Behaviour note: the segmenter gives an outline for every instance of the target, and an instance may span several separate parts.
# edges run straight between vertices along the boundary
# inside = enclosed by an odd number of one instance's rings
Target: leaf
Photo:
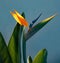
[[[23,26],[20,26],[17,22],[17,25],[15,27],[12,35],[9,42],[8,47],[10,53],[13,63],[19,63],[20,62],[21,63],[21,37],[22,29],[21,31],[22,27]]]
[[[12,63],[12,62],[8,49],[5,41],[0,31],[0,55],[3,62],[4,63]],[[1,61],[0,63],[2,63]]]
[[[48,50],[44,49],[40,51],[39,51],[35,57],[34,58],[32,63],[47,63],[47,51]]]
[[[19,37],[20,25],[17,23],[12,34],[11,38],[10,38],[8,46],[9,52],[11,56],[13,63],[17,63],[18,61],[17,56],[18,58],[18,45],[19,39],[18,41]]]
[[[32,59],[31,56],[28,56],[27,61],[27,63],[32,63]]]
[[[43,20],[39,23],[30,29],[28,31],[25,35],[25,39],[27,40],[31,37],[43,27],[45,26],[43,25],[45,25],[55,17],[55,15],[52,16]]]
[[[0,63],[4,63],[1,57],[1,54],[0,57]]]

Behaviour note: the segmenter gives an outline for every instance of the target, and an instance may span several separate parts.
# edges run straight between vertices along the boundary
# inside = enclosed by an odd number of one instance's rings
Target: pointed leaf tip
[[[27,61],[27,63],[32,63],[32,59],[31,56],[28,56]]]
[[[18,58],[17,60],[18,54],[18,44],[19,40],[18,42],[19,37],[20,25],[17,23],[14,29],[11,37],[9,41],[8,47],[9,53],[12,59],[13,63],[18,63]]]
[[[47,63],[47,50],[46,49],[42,49],[42,50],[37,53],[37,54],[34,58],[32,63]]]
[[[1,33],[0,31],[0,54],[1,58],[4,63],[12,63],[12,62],[8,49],[5,41],[2,34]]]

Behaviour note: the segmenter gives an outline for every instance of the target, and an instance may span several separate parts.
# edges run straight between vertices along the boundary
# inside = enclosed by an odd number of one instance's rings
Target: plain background
[[[28,22],[31,23],[33,19],[34,20],[41,12],[43,13],[39,20],[36,22],[38,22],[56,13],[59,14],[45,26],[37,33],[31,38],[27,41],[27,57],[29,55],[30,56],[31,55],[33,59],[34,57],[37,53],[38,51],[44,48],[46,48],[48,51],[48,60],[47,58],[48,62],[49,63],[60,63],[60,58],[59,60],[60,56],[60,6],[59,8],[60,4],[60,0],[0,0],[0,33],[1,31],[3,35],[7,44],[8,44],[9,39],[11,35],[16,24],[16,22],[12,17],[10,14],[10,11],[13,11],[15,9],[20,13],[25,12],[25,15]]]

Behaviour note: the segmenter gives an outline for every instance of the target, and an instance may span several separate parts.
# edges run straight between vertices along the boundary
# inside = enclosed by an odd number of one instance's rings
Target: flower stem
[[[23,59],[24,63],[27,63],[26,54],[26,42],[24,32],[26,31],[23,31],[23,37],[22,42],[23,54]]]
[[[18,63],[21,63],[21,40],[22,36],[23,26],[20,26],[20,32],[19,37],[18,48]]]

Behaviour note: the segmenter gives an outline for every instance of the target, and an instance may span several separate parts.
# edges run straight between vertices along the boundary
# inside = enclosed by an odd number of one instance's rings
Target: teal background
[[[26,18],[29,23],[31,23],[33,19],[34,20],[42,11],[43,14],[38,21],[38,22],[56,13],[59,14],[52,20],[50,21],[52,22],[50,22],[43,28],[30,39],[27,41],[27,56],[30,55],[31,55],[33,59],[34,57],[37,53],[38,51],[44,48],[46,48],[48,51],[48,63],[60,63],[60,58],[59,60],[60,56],[60,7],[59,9],[60,4],[60,0],[0,0],[0,33],[1,31],[3,35],[7,44],[8,44],[9,39],[11,35],[16,24],[16,22],[12,17],[10,14],[10,11],[13,11],[15,9],[19,12],[21,12],[19,13],[25,12]]]

